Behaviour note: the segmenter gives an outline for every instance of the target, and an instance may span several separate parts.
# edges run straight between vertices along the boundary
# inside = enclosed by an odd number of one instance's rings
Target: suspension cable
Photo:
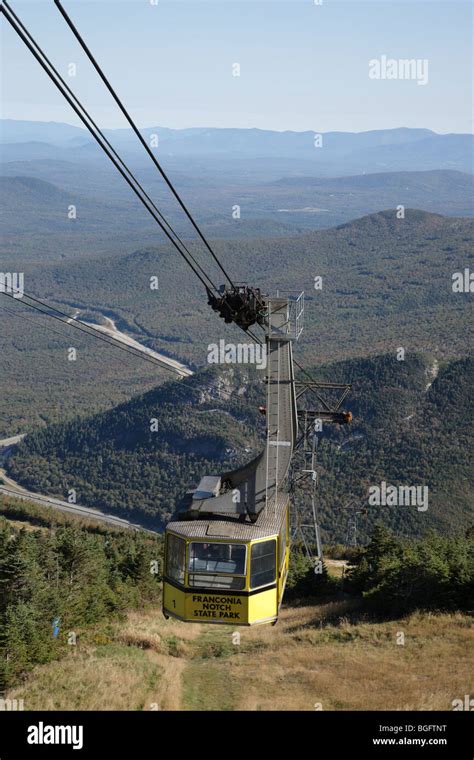
[[[151,355],[138,348],[128,346],[118,339],[104,334],[92,325],[76,320],[65,312],[31,295],[22,292],[22,299],[17,299],[14,294],[6,291],[0,291],[0,293],[30,308],[43,315],[56,320],[66,325],[77,329],[85,334],[98,339],[133,356],[166,370],[176,376],[176,370],[162,363]],[[183,384],[182,380],[172,377],[170,381],[176,383],[176,392],[181,391],[186,394],[187,392],[200,394],[209,390],[208,386],[201,383],[191,384]],[[1,309],[14,316],[31,321],[24,314],[0,305]],[[229,401],[232,397],[232,392],[219,389],[218,393],[219,397]],[[45,324],[43,327],[63,337],[65,334]],[[31,303],[26,299],[30,299]]]
[[[7,20],[72,108],[105,153],[171,242],[207,290],[210,284],[213,289],[217,291],[216,286],[184,245],[177,234],[156,207],[126,164],[120,157],[58,72],[44,53],[18,17],[4,0],[0,8]],[[194,263],[190,261],[160,219],[164,221],[176,238],[180,241]]]
[[[158,170],[174,196],[208,250],[224,275],[233,288],[234,284],[208,242],[204,235],[181,198],[153,152],[145,140],[106,76],[89,48],[59,0],[54,0],[56,6],[65,20],[74,35],[110,93],[135,134]]]
[[[89,131],[140,200],[199,279],[207,290],[208,285],[198,272],[186,257],[168,231],[160,221],[160,217],[182,245],[194,263],[208,280],[212,288],[217,289],[206,273],[188,250],[177,234],[161,213],[97,125],[32,36],[16,14],[10,7],[8,2],[4,0],[0,7],[6,18],[14,30],[24,43]],[[246,332],[255,343],[261,344],[261,340],[248,329]],[[69,320],[69,315],[62,313],[62,316]],[[46,304],[42,304],[48,308],[52,308]],[[105,339],[102,334],[100,339]]]

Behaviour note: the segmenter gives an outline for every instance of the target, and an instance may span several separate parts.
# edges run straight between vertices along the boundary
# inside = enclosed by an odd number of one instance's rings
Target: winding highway
[[[77,504],[73,504],[51,496],[30,491],[22,487],[8,476],[4,468],[0,466],[0,493],[47,507],[111,525],[115,527],[134,530],[139,530],[154,534],[159,533],[157,532],[99,510]],[[71,322],[75,320],[106,334],[135,349],[154,358],[164,366],[172,370],[180,377],[188,377],[194,373],[184,364],[148,348],[119,330],[111,317],[102,316],[106,324],[96,324],[77,319],[81,311],[77,308],[75,314],[66,321]],[[25,437],[25,433],[7,438],[0,439],[0,464],[4,464],[18,443]]]
[[[58,498],[29,491],[17,483],[7,475],[4,468],[0,466],[0,492],[6,496],[28,501],[61,511],[112,525],[120,528],[144,531],[151,534],[159,533],[111,514],[77,504],[73,504]],[[96,324],[77,319],[81,311],[77,309],[75,313],[67,322],[77,320],[83,324],[94,328],[133,348],[153,357],[166,367],[173,370],[179,377],[187,377],[193,374],[192,370],[180,362],[148,348],[118,329],[115,323],[111,318],[102,316],[106,324]],[[18,443],[24,438],[25,434],[21,434],[0,440],[0,464],[3,465]]]
[[[47,495],[32,492],[24,488],[7,475],[4,468],[0,466],[0,494],[10,497],[31,502],[66,513],[108,524],[112,526],[124,529],[130,529],[155,534],[159,532],[148,529],[117,516],[77,504],[72,504],[66,501]],[[16,444],[25,436],[19,435],[13,437],[0,440],[0,460],[3,464],[8,456],[12,453]]]
[[[86,326],[91,327],[123,343],[152,357],[163,365],[163,366],[172,370],[180,377],[187,377],[193,375],[192,370],[182,363],[168,357],[142,345],[141,343],[125,333],[120,331],[112,319],[103,315],[102,316],[106,324],[93,323],[78,319],[80,312],[79,309],[67,322],[77,321]]]

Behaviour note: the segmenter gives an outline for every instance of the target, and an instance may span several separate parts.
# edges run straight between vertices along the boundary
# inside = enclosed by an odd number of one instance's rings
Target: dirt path
[[[154,653],[154,659],[158,664],[161,669],[160,680],[160,692],[157,704],[159,710],[166,711],[174,711],[183,709],[182,700],[182,690],[183,692],[182,678],[183,672],[187,665],[187,661],[181,658],[167,656]]]
[[[208,626],[196,624],[186,625],[176,620],[163,618],[160,608],[153,607],[146,610],[135,610],[128,614],[126,623],[118,626],[118,640],[130,647],[135,647],[143,652],[152,666],[158,666],[160,672],[159,687],[147,690],[144,701],[145,709],[154,709],[169,711],[185,709],[183,697],[183,674],[192,661],[200,638],[208,630]]]
[[[111,631],[109,624],[94,633],[104,638],[104,642],[79,644],[79,652],[38,666],[6,694],[8,699],[24,699],[27,710],[141,710],[148,711],[283,710],[314,711],[318,703],[326,710],[450,710],[454,696],[468,693],[471,672],[472,620],[461,613],[429,614],[415,613],[403,619],[373,622],[357,615],[357,602],[334,601],[329,603],[283,609],[278,627],[265,626],[242,630],[239,645],[234,645],[231,627],[179,623],[162,617],[160,607],[133,611]],[[402,629],[406,635],[406,645],[397,646],[397,634]]]

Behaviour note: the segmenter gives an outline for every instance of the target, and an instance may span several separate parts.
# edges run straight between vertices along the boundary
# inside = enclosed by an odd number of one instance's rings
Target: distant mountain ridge
[[[148,141],[154,134],[158,139],[157,155],[181,159],[191,156],[205,158],[213,157],[222,161],[251,160],[282,162],[293,159],[298,165],[308,162],[326,175],[358,174],[365,171],[422,170],[441,168],[472,172],[474,136],[469,134],[438,134],[428,129],[400,128],[359,132],[334,132],[321,133],[319,142],[315,143],[316,130],[300,132],[253,129],[208,128],[173,129],[156,126],[142,129],[142,133]],[[55,158],[65,160],[75,154],[76,159],[95,161],[102,153],[86,130],[68,124],[9,120],[2,120],[0,124],[3,162],[22,159]],[[143,162],[147,157],[130,129],[102,130],[116,147],[133,155]]]
[[[289,130],[280,131],[251,128],[220,128],[206,127],[175,129],[155,125],[139,129],[144,135],[157,134],[160,139],[176,142],[195,140],[206,142],[213,138],[221,148],[233,145],[237,147],[261,147],[265,144],[280,147],[283,143],[306,146],[308,139],[314,146],[314,136],[318,130],[297,131]],[[0,143],[12,143],[37,141],[60,145],[67,145],[82,139],[86,142],[91,142],[92,138],[85,128],[58,122],[29,121],[2,119],[0,123]],[[372,130],[361,132],[352,132],[334,131],[322,133],[324,141],[328,140],[335,147],[343,149],[354,143],[361,147],[411,142],[434,136],[438,134],[430,129],[415,129],[402,127],[388,130]],[[136,137],[130,128],[103,129],[104,133],[121,141],[135,141]]]

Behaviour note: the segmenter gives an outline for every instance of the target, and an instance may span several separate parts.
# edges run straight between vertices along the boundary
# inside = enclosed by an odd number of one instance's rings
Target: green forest
[[[100,528],[79,526],[60,518],[50,520],[49,529],[28,529],[15,527],[11,522],[12,516],[35,517],[37,509],[2,499],[4,516],[0,516],[0,692],[34,666],[64,655],[69,647],[76,646],[82,635],[95,623],[120,616],[125,610],[158,600],[161,584],[161,540],[141,533],[109,531]]]
[[[79,419],[37,430],[25,439],[7,463],[11,476],[44,493],[66,493],[69,488],[75,488],[78,503],[102,508],[130,518],[155,529],[161,527],[174,511],[176,505],[207,471],[232,469],[255,455],[261,444],[253,426],[263,431],[263,422],[257,410],[264,397],[262,384],[250,382],[247,372],[232,370],[223,375],[213,368],[179,383],[170,382],[111,410],[84,420]]]
[[[472,526],[464,533],[447,537],[431,532],[423,539],[414,541],[399,538],[382,526],[377,526],[368,545],[360,554],[356,564],[349,574],[347,589],[351,593],[361,594],[368,609],[382,616],[399,616],[415,610],[459,610],[472,611],[474,603],[474,530]]]
[[[351,552],[349,570],[340,578],[330,577],[324,565],[321,573],[315,574],[313,564],[299,547],[293,547],[286,596],[293,604],[308,598],[323,599],[337,595],[354,597],[361,600],[365,612],[377,619],[395,619],[417,610],[432,611],[472,611],[474,603],[474,525],[462,533],[445,536],[430,531],[421,539],[401,538],[379,523],[374,527],[368,545]]]
[[[318,505],[324,541],[344,541],[347,517],[342,507],[353,499],[366,508],[359,521],[359,540],[366,542],[375,523],[380,520],[404,535],[422,535],[429,527],[448,533],[466,529],[472,514],[472,466],[469,455],[472,412],[474,362],[470,358],[436,365],[432,358],[409,353],[399,362],[394,354],[338,362],[311,370],[319,381],[352,382],[352,391],[344,406],[354,414],[351,426],[326,426],[318,442]],[[25,438],[7,463],[9,475],[31,490],[63,497],[73,488],[80,504],[101,508],[159,530],[191,487],[195,487],[202,475],[224,471],[252,458],[263,446],[264,421],[257,408],[264,400],[265,386],[260,372],[208,369],[180,383],[170,382],[103,413],[39,429]],[[368,487],[383,481],[394,484],[429,486],[429,508],[422,512],[411,506],[389,507],[367,507]],[[299,495],[299,506],[304,510],[307,504]],[[150,431],[150,420],[155,420],[156,431]]]
[[[268,232],[262,228],[252,240],[215,240],[215,251],[235,280],[259,286],[270,293],[279,288],[305,291],[304,331],[294,353],[306,368],[337,360],[384,353],[403,345],[407,350],[431,353],[439,359],[451,359],[465,355],[469,339],[470,293],[452,293],[452,274],[472,264],[472,219],[446,217],[406,208],[404,219],[397,219],[394,208],[334,227],[291,237],[261,237]],[[125,243],[105,257],[92,253],[78,226],[74,236],[86,251],[71,260],[67,256],[69,241],[64,248],[52,238],[58,258],[53,264],[42,259],[25,262],[25,290],[72,315],[76,309],[113,318],[119,328],[153,349],[183,361],[195,370],[206,365],[208,344],[223,339],[239,343],[244,335],[233,325],[226,325],[208,308],[202,286],[171,247],[144,244],[133,247]],[[0,398],[0,435],[7,436],[30,431],[36,427],[107,409],[166,380],[170,374],[27,309],[21,302],[2,301],[0,347],[4,380],[9,392]],[[220,285],[222,276],[197,243],[192,248],[200,263],[210,263],[214,280]],[[74,362],[67,361],[67,348],[75,346],[79,358]],[[159,277],[159,290],[150,290],[150,277]],[[322,277],[322,289],[314,289],[316,275]],[[17,261],[22,247],[15,247]]]
[[[469,311],[469,294],[452,294],[452,275],[472,262],[473,221],[469,218],[452,218],[407,208],[404,219],[397,219],[394,208],[331,228],[285,238],[263,237],[247,240],[215,240],[216,254],[236,282],[248,282],[271,294],[279,289],[305,292],[305,328],[297,349],[305,364],[349,357],[382,351],[392,341],[418,349],[436,349],[444,356],[464,354]],[[156,350],[170,353],[196,369],[206,362],[207,344],[223,337],[229,340],[243,337],[236,326],[222,324],[209,308],[202,286],[175,252],[164,246],[144,246],[125,255],[47,265],[37,272],[32,268],[28,276],[38,295],[68,307],[93,308],[102,313],[113,312],[118,318],[118,324],[137,334]],[[223,275],[199,246],[194,244],[193,252],[218,285]],[[150,290],[151,276],[159,276],[159,290]],[[321,289],[314,289],[316,275],[323,277]]]

